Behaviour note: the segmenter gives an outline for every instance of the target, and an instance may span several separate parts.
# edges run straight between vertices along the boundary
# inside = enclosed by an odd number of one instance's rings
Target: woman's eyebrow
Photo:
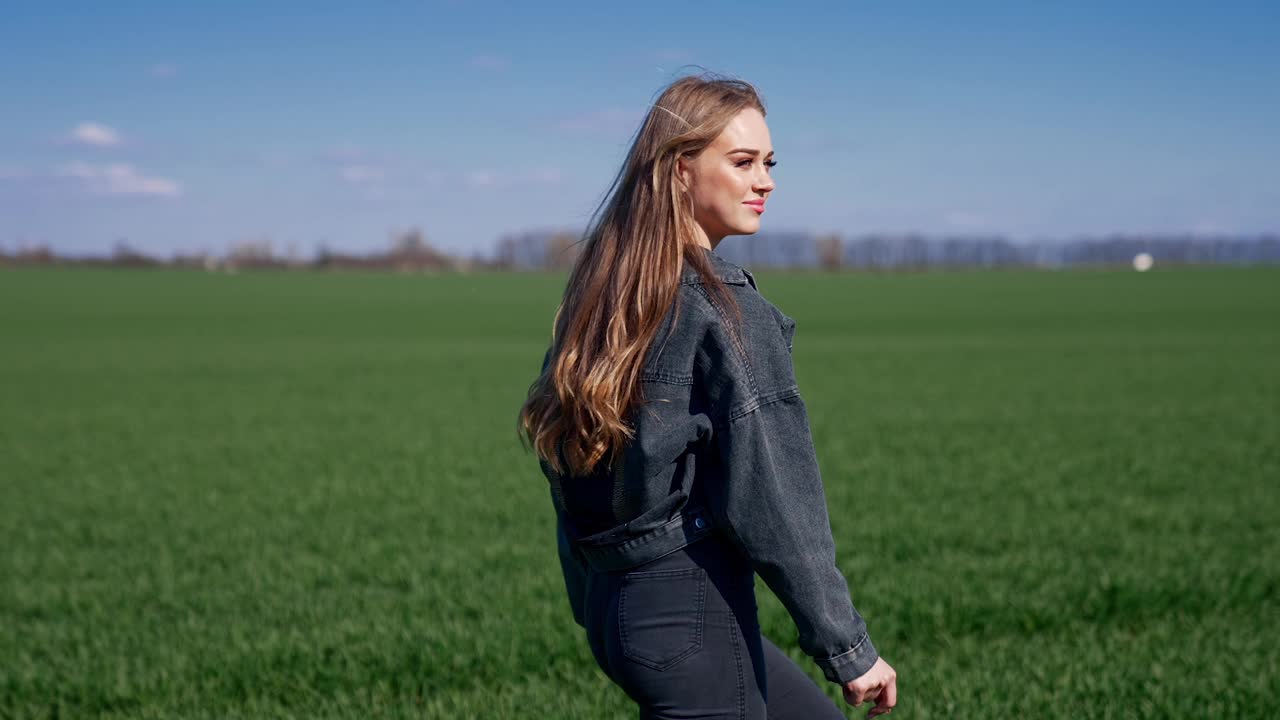
[[[726,155],[732,154],[736,152],[741,152],[749,154],[753,156],[758,155],[759,151],[758,149],[744,148],[737,148],[727,152]],[[774,150],[770,150],[766,157],[774,155]]]

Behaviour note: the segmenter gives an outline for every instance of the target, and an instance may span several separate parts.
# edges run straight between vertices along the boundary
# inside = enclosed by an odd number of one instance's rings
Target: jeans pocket
[[[707,574],[701,567],[629,573],[623,577],[619,594],[618,614],[622,654],[628,659],[655,670],[665,670],[699,650],[702,645],[706,596]]]

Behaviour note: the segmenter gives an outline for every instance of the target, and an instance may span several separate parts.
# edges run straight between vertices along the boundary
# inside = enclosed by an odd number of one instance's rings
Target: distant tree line
[[[463,271],[475,269],[501,269],[483,256],[458,257],[434,247],[417,227],[393,233],[387,250],[364,253],[341,252],[322,244],[311,259],[301,257],[295,245],[290,245],[284,255],[277,254],[269,240],[249,240],[232,243],[221,256],[208,253],[177,253],[168,259],[161,259],[137,249],[123,241],[117,243],[108,256],[70,256],[57,254],[46,245],[19,248],[15,253],[6,253],[0,248],[0,265],[20,266],[29,265],[136,267],[176,267],[233,272],[241,270],[369,270],[413,272]]]
[[[1259,264],[1280,262],[1280,235],[1117,234],[1064,240],[1016,243],[1000,235],[933,236],[913,233],[895,234],[869,234],[847,237],[803,231],[776,231],[726,238],[715,251],[730,261],[752,268],[788,268],[919,269],[935,267],[1053,267],[1131,264],[1137,254],[1148,253],[1157,264]],[[535,231],[503,236],[498,242],[495,259],[500,266],[518,269],[549,269],[570,267],[581,245],[577,236],[564,231]]]
[[[806,268],[878,270],[908,270],[940,267],[959,268],[1108,266],[1132,264],[1137,255],[1147,254],[1155,264],[1268,264],[1280,262],[1280,235],[1123,234],[1017,243],[999,235],[866,234],[851,236],[794,231],[775,231],[728,238],[716,249],[726,259],[751,268]],[[489,270],[562,270],[572,266],[581,248],[581,233],[562,229],[529,231],[501,236],[489,256],[476,252],[465,258],[433,247],[418,228],[393,233],[387,250],[362,254],[346,253],[321,246],[313,258],[303,259],[292,244],[283,255],[277,254],[269,240],[234,242],[221,257],[205,253],[180,253],[163,260],[120,241],[107,256],[61,256],[44,245],[21,247],[11,254],[0,247],[0,266],[69,265],[136,267],[183,267],[223,271],[246,269],[357,269],[414,272]]]

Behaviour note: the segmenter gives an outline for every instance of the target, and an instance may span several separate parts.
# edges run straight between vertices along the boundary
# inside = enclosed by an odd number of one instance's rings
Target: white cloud
[[[529,179],[535,182],[547,184],[558,184],[562,179],[562,172],[559,168],[553,167],[544,167],[534,169],[528,173]]]
[[[465,174],[464,179],[467,185],[474,188],[499,188],[557,184],[563,180],[563,174],[560,168],[547,166],[525,170],[517,170],[501,171],[489,169],[475,169]]]
[[[352,183],[368,183],[382,180],[385,176],[385,172],[381,168],[365,165],[348,165],[340,168],[340,175],[345,180]]]
[[[1229,234],[1238,232],[1238,229],[1228,224],[1221,223],[1213,220],[1203,219],[1192,225],[1192,232],[1199,234],[1213,235],[1214,234]]]
[[[365,162],[371,159],[371,153],[362,146],[350,143],[346,143],[332,146],[320,154],[319,159],[324,162],[349,163]]]
[[[148,74],[153,77],[158,78],[170,78],[178,75],[178,67],[171,63],[163,62],[154,64],[148,69]]]
[[[121,163],[102,165],[75,162],[60,167],[55,174],[81,181],[89,191],[101,194],[125,194],[175,197],[182,194],[180,183],[166,178],[142,175],[132,165]]]
[[[961,230],[974,230],[982,228],[988,225],[986,219],[983,215],[969,211],[961,210],[957,210],[946,213],[943,218],[944,225],[949,228]]]
[[[448,173],[442,170],[436,169],[428,169],[421,172],[420,177],[429,187],[440,187],[446,184],[449,178]]]
[[[510,61],[504,57],[492,54],[479,54],[471,57],[468,62],[471,67],[484,70],[504,70],[510,66]]]
[[[497,185],[501,178],[495,173],[489,170],[481,169],[469,171],[466,176],[467,184],[473,187],[487,187]]]
[[[606,109],[588,112],[562,119],[555,124],[558,129],[574,133],[585,133],[612,136],[623,136],[635,131],[643,118],[643,113],[614,107]]]
[[[89,122],[80,124],[71,131],[69,139],[75,143],[100,147],[116,146],[121,143],[121,139],[117,131],[105,125]]]

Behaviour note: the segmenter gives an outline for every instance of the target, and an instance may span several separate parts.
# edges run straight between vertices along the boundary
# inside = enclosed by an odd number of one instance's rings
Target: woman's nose
[[[771,191],[774,187],[774,182],[771,177],[767,168],[757,171],[753,187],[756,191],[763,192]]]

